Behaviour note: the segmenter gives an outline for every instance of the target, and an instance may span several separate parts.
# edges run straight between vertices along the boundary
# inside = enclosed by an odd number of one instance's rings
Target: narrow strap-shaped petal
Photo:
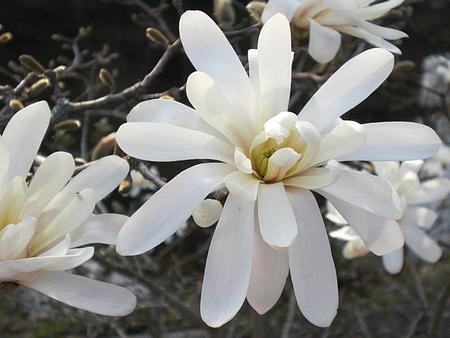
[[[127,122],[151,122],[164,123],[195,130],[210,134],[218,138],[224,139],[224,136],[218,132],[215,128],[213,128],[207,123],[203,119],[195,110],[179,102],[169,99],[155,99],[141,102],[134,107],[127,116]]]
[[[260,184],[258,194],[258,216],[262,238],[269,245],[276,248],[286,248],[290,246],[297,235],[297,226],[293,209],[287,197],[285,189],[282,181],[277,183],[267,184]]]
[[[338,289],[336,273],[327,234],[320,210],[314,197],[310,191],[302,189],[290,188],[288,192],[289,200],[293,207],[298,226],[298,235],[289,249],[289,263],[292,281],[298,305],[303,315],[313,324],[322,327],[328,327],[336,315],[338,306]]]
[[[182,172],[165,185],[150,198],[139,210],[134,213],[126,223],[120,232],[118,237],[117,250],[120,255],[135,255],[143,253],[155,247],[165,240],[179,229],[187,220],[191,215],[193,211],[204,199],[207,195],[223,184],[225,176],[232,172],[233,168],[225,164],[217,163],[207,163],[194,166]]]
[[[311,56],[319,63],[326,63],[330,61],[334,58],[338,51],[341,45],[341,34],[335,30],[329,27],[322,26],[317,22],[310,19],[310,33],[308,51]]]
[[[163,123],[137,122],[130,122],[122,125],[117,132],[116,139],[119,146],[128,154],[133,157],[150,161],[172,161],[194,159],[212,159],[222,161],[228,163],[233,163],[234,147],[227,143],[211,135],[190,129],[183,128]]]
[[[36,155],[49,124],[51,113],[48,104],[44,101],[39,101],[28,106],[17,112],[10,120],[3,133],[2,137],[9,150],[10,157],[9,172],[9,179],[18,176],[26,177]]]
[[[270,19],[262,28],[258,41],[258,60],[260,88],[261,120],[264,124],[265,121],[279,113],[287,110],[290,96],[291,80],[291,74],[293,55],[291,48],[291,37],[289,23],[287,19],[282,14],[277,14]]]
[[[64,272],[48,272],[41,273],[29,280],[22,281],[21,284],[46,295],[56,300],[74,307],[107,316],[121,316],[126,315],[132,312],[136,305],[136,298],[131,292],[124,288],[107,283],[93,280],[85,277],[74,275]]]
[[[266,5],[263,12],[262,17],[262,22],[265,23],[273,16],[279,13],[283,14],[290,22],[297,11],[301,6],[301,1],[285,0],[270,0]]]
[[[338,160],[347,161],[355,160],[378,161],[388,161],[392,160],[401,161],[408,160],[423,159],[431,156],[437,152],[442,143],[435,131],[429,127],[421,124],[410,122],[378,122],[376,123],[370,123],[362,125],[366,131],[367,139],[366,143],[356,151],[348,155],[343,156]]]
[[[393,251],[392,252],[382,256],[382,262],[383,266],[388,273],[392,274],[396,274],[400,272],[402,270],[404,257],[404,250],[405,249],[401,248],[400,249]]]
[[[201,11],[187,11],[181,16],[179,25],[180,29],[180,37],[185,51],[188,57],[196,69],[209,75],[222,89],[224,94],[235,108],[239,109],[248,116],[252,114],[255,97],[252,86],[249,78],[237,55],[228,41],[224,34],[211,18]]]
[[[399,223],[404,235],[405,240],[405,244],[418,256],[423,260],[429,263],[434,263],[438,261],[442,255],[442,251],[441,249],[434,239],[427,235],[424,231],[413,225],[407,223],[402,220]]]
[[[251,270],[253,246],[254,208],[255,202],[240,199],[230,194],[225,203],[222,215],[213,236],[208,253],[202,288],[200,310],[202,319],[211,327],[219,327],[231,320],[239,310],[245,299],[249,285]]]
[[[281,295],[289,273],[288,254],[288,250],[278,250],[271,247],[263,240],[260,233],[258,220],[255,218],[253,257],[250,284],[247,295],[247,300],[254,310],[260,314],[264,314],[273,307]]]
[[[323,84],[301,111],[299,115],[300,120],[311,121],[321,133],[339,117],[357,105],[364,100],[383,83],[392,71],[394,63],[394,58],[392,54],[382,49],[375,48],[366,51],[356,56],[347,62]]]

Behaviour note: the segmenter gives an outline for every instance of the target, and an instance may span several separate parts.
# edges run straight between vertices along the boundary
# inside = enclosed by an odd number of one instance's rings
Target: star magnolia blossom
[[[407,37],[406,33],[393,29],[384,27],[374,24],[368,21],[380,18],[393,8],[399,6],[404,0],[391,0],[371,5],[376,0],[269,0],[262,14],[262,21],[264,22],[277,13],[285,15],[292,24],[301,29],[309,29],[309,53],[317,62],[326,63],[332,60],[340,48],[341,42],[341,33],[348,34],[365,40],[371,44],[398,54],[402,54],[400,50],[394,45],[385,40],[393,40]]]
[[[109,156],[95,162],[76,176],[71,179],[75,166],[72,156],[64,152],[56,152],[47,157],[37,170],[30,182],[26,182],[28,172],[47,129],[51,114],[47,103],[39,102],[28,106],[15,114],[9,122],[0,138],[0,284],[19,284],[33,289],[57,300],[78,308],[105,315],[126,315],[134,309],[137,300],[131,292],[121,287],[64,272],[80,265],[90,259],[94,253],[94,247],[84,245],[96,243],[115,244],[118,232],[127,219],[126,216],[111,214],[93,215],[94,205],[112,191],[128,173],[128,163],[117,156]]]
[[[256,50],[249,50],[249,76],[223,33],[207,15],[198,11],[188,11],[180,18],[180,36],[185,52],[197,70],[187,80],[187,95],[195,110],[171,100],[151,100],[138,104],[128,115],[128,122],[120,127],[117,134],[117,142],[122,149],[133,157],[151,161],[172,161],[194,159],[212,159],[220,162],[198,164],[182,172],[152,196],[127,222],[119,234],[117,250],[121,255],[135,255],[148,251],[162,242],[182,225],[207,195],[225,184],[229,192],[209,249],[201,298],[201,316],[208,325],[218,327],[230,320],[238,312],[246,297],[259,314],[268,311],[279,298],[290,269],[295,291],[301,311],[313,324],[328,327],[336,313],[338,298],[336,275],[329,244],[320,211],[311,189],[340,202],[340,206],[353,216],[352,223],[371,249],[378,254],[384,254],[403,246],[402,234],[395,221],[389,220],[401,216],[401,204],[390,183],[376,176],[355,172],[342,172],[334,165],[326,165],[327,161],[334,158],[352,160],[421,158],[432,155],[441,143],[434,131],[425,126],[409,122],[376,123],[364,125],[339,119],[341,115],[361,102],[385,80],[393,68],[393,54],[381,49],[373,49],[359,55],[347,63],[324,84],[298,115],[287,111],[291,81],[292,52],[289,23],[283,15],[276,15],[263,26]]]
[[[440,248],[436,242],[426,234],[426,230],[430,229],[437,219],[437,213],[427,206],[431,203],[443,200],[450,191],[450,180],[441,177],[421,182],[417,174],[423,165],[423,161],[405,161],[400,166],[398,162],[374,162],[377,173],[391,182],[396,189],[402,201],[403,207],[402,217],[397,221],[403,233],[406,245],[419,257],[429,263],[434,263],[440,258],[442,253]],[[341,229],[331,232],[329,236],[348,241],[343,250],[344,257],[351,259],[355,257],[362,256],[369,252],[359,237],[350,227],[346,226],[347,222],[333,207],[329,206],[327,218],[340,225],[344,225]],[[401,271],[403,264],[403,247],[382,257],[383,266],[390,273],[395,274]]]

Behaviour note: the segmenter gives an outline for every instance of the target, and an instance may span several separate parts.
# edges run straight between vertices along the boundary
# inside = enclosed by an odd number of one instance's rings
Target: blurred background
[[[450,208],[448,199],[436,207],[440,217],[430,233],[443,248],[443,256],[435,265],[424,263],[407,251],[404,269],[397,275],[390,275],[383,270],[380,259],[372,254],[346,261],[341,254],[344,243],[331,238],[340,291],[340,307],[331,328],[317,328],[305,320],[298,309],[289,279],[277,305],[264,316],[259,316],[246,304],[232,321],[220,329],[211,329],[202,323],[199,314],[199,298],[206,255],[213,228],[201,229],[189,220],[184,228],[162,245],[143,256],[123,258],[115,254],[114,248],[98,246],[95,258],[78,269],[81,274],[122,285],[136,292],[139,302],[134,313],[124,318],[107,318],[74,309],[22,288],[0,297],[0,337],[162,337],[166,338],[245,337],[450,337]],[[2,95],[0,103],[0,130],[20,107],[44,98],[57,113],[41,149],[43,157],[56,150],[70,151],[81,165],[114,152],[121,154],[114,143],[114,132],[135,104],[148,98],[165,97],[187,103],[184,85],[193,68],[181,50],[175,50],[161,72],[148,87],[107,103],[78,107],[75,103],[97,99],[113,93],[119,93],[141,80],[151,71],[168,47],[178,36],[179,14],[188,9],[200,9],[215,17],[225,31],[237,31],[230,39],[246,65],[246,49],[256,45],[259,28],[246,9],[247,1],[232,1],[231,9],[214,8],[214,0],[106,0],[1,0],[0,5],[0,85],[15,88],[15,96]],[[395,70],[386,82],[367,100],[347,114],[346,118],[360,122],[379,121],[418,121],[434,128],[446,144],[450,143],[449,85],[450,77],[450,2],[446,0],[407,0],[381,20],[384,26],[403,30],[411,37],[397,42],[404,55],[397,56]],[[192,162],[166,163],[145,163],[130,159],[134,171],[117,191],[97,206],[97,212],[114,212],[131,214],[160,187]],[[336,58],[330,64],[318,65],[307,54],[307,35],[299,33],[294,42],[296,52],[290,109],[296,113],[328,77],[348,59],[369,47],[365,42],[347,36]],[[441,161],[443,175],[450,177],[449,158]],[[326,225],[332,230],[337,227],[330,222]],[[223,200],[224,196],[216,193],[215,198]]]

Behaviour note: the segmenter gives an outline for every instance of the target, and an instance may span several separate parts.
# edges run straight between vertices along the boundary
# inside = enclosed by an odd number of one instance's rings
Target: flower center
[[[296,126],[298,119],[295,114],[287,112],[283,112],[272,118],[264,124],[264,130],[255,137],[251,144],[249,156],[254,175],[259,179],[268,182],[275,182],[280,181],[287,177],[296,171],[300,162],[305,147],[305,143],[302,138]]]

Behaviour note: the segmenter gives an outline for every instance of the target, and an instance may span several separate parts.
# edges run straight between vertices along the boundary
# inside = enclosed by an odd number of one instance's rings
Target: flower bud
[[[251,1],[251,2],[247,4],[246,8],[248,12],[252,19],[256,22],[260,22],[261,20],[262,14],[266,5],[266,3],[265,2],[257,1]]]
[[[6,32],[0,35],[0,43],[2,43],[3,44],[8,42],[12,40],[13,38],[13,34],[9,32]]]
[[[45,68],[33,57],[32,56],[27,54],[24,54],[19,56],[19,61],[22,66],[31,71],[35,71],[39,73],[43,73],[45,72]]]
[[[162,32],[155,28],[151,27],[150,27],[146,29],[146,35],[149,40],[154,43],[160,44],[165,46],[169,46],[170,45],[170,41],[168,39]]]
[[[93,161],[112,153],[114,149],[115,145],[115,133],[112,133],[102,138],[98,144],[95,147],[92,153],[92,157],[91,157]]]
[[[115,82],[113,77],[109,71],[104,68],[102,68],[99,72],[99,78],[104,85],[109,88],[114,88],[115,86]]]
[[[235,11],[233,7],[232,2],[231,0],[215,0],[214,3],[214,15],[216,18],[220,27],[223,28],[228,29],[232,28],[233,24],[235,23],[236,17]]]
[[[29,91],[31,95],[36,95],[38,94],[47,88],[50,87],[51,83],[49,79],[47,78],[43,78],[45,79],[41,79],[36,82],[31,86]]]
[[[72,131],[78,130],[81,126],[81,122],[78,120],[73,119],[69,120],[66,120],[56,124],[53,128],[53,130],[58,131],[62,131],[62,130],[71,132]]]
[[[14,110],[15,111],[17,111],[24,108],[24,107],[21,101],[14,99],[12,99],[9,103],[10,108]]]

